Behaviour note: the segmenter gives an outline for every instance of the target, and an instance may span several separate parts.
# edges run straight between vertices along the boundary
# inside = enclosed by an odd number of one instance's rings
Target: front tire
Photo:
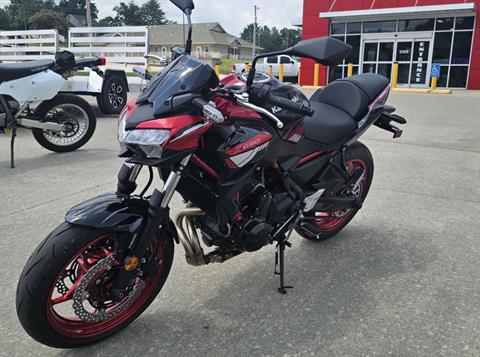
[[[56,152],[68,152],[76,150],[86,144],[90,139],[94,133],[96,126],[96,116],[91,106],[83,99],[75,95],[69,94],[60,94],[52,99],[41,103],[35,111],[35,117],[41,120],[50,121],[64,124],[67,130],[59,132],[54,132],[45,130],[37,129],[32,130],[33,135],[39,144],[48,150]]]
[[[348,225],[358,212],[357,207],[342,211],[330,212],[309,212],[304,215],[308,218],[315,218],[314,222],[308,221],[303,221],[296,225],[295,230],[300,236],[306,239],[314,241],[323,241],[334,237]],[[365,145],[359,142],[355,142],[345,151],[345,159],[347,170],[352,171],[356,167],[363,167],[365,175],[358,188],[358,193],[356,196],[360,198],[362,202],[366,199],[368,193],[373,179],[374,169],[374,162],[370,151]]]
[[[152,240],[152,251],[158,252],[157,264],[154,269],[155,273],[143,278],[139,274],[131,281],[131,290],[119,304],[130,304],[118,307],[114,300],[109,301],[108,286],[113,281],[115,274],[122,266],[98,270],[89,284],[89,273],[101,264],[104,259],[100,255],[107,254],[121,237],[114,234],[90,228],[63,223],[42,242],[28,260],[23,270],[17,287],[16,304],[18,318],[28,334],[40,343],[57,348],[70,348],[83,346],[100,341],[124,328],[139,316],[151,303],[162,288],[168,276],[173,260],[174,247],[172,238],[160,234]],[[87,305],[91,303],[94,308],[90,315],[88,311],[78,311],[78,295],[76,291],[82,287],[81,303]],[[88,320],[86,317],[104,313],[101,321]],[[108,317],[112,311],[119,311],[115,316]],[[136,292],[136,286],[140,286],[144,289]]]

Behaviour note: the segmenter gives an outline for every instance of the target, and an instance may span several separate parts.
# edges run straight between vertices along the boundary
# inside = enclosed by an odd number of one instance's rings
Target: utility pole
[[[86,11],[87,27],[92,27],[92,18],[91,11],[90,0],[86,0]]]
[[[256,54],[256,46],[257,28],[257,11],[260,8],[255,5],[254,6],[254,16],[253,35],[253,43],[252,58],[252,62]]]

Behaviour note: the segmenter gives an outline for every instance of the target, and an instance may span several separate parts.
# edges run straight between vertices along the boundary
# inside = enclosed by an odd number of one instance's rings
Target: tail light
[[[232,71],[235,72],[236,72],[236,66],[234,63],[232,66]]]
[[[106,65],[106,58],[102,56],[100,56],[99,59],[99,65],[102,66]]]

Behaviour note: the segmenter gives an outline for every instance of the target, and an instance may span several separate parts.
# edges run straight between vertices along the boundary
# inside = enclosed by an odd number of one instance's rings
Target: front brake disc
[[[73,308],[76,315],[82,320],[88,322],[97,323],[113,317],[120,313],[130,306],[135,301],[146,285],[146,281],[142,280],[131,290],[126,299],[115,307],[108,309],[97,309],[92,313],[85,308],[84,304],[89,298],[88,288],[91,282],[95,281],[100,273],[111,270],[115,259],[113,256],[109,256],[98,261],[82,278],[81,282],[75,290],[73,297]]]

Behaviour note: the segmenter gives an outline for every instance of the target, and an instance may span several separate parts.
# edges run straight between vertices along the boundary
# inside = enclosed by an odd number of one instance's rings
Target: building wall
[[[476,3],[476,14],[477,20],[475,26],[469,77],[467,87],[469,89],[480,89],[480,4],[480,0],[375,0],[304,0],[303,29],[303,38],[308,39],[323,36],[328,36],[329,32],[329,19],[320,19],[319,15],[321,12],[336,11],[366,10],[371,8],[372,3],[374,3],[373,9],[398,7],[419,6],[439,5],[459,3]],[[314,73],[314,61],[304,59],[302,62],[302,85],[312,85]],[[320,85],[325,85],[327,80],[327,68],[321,65],[320,72]]]

